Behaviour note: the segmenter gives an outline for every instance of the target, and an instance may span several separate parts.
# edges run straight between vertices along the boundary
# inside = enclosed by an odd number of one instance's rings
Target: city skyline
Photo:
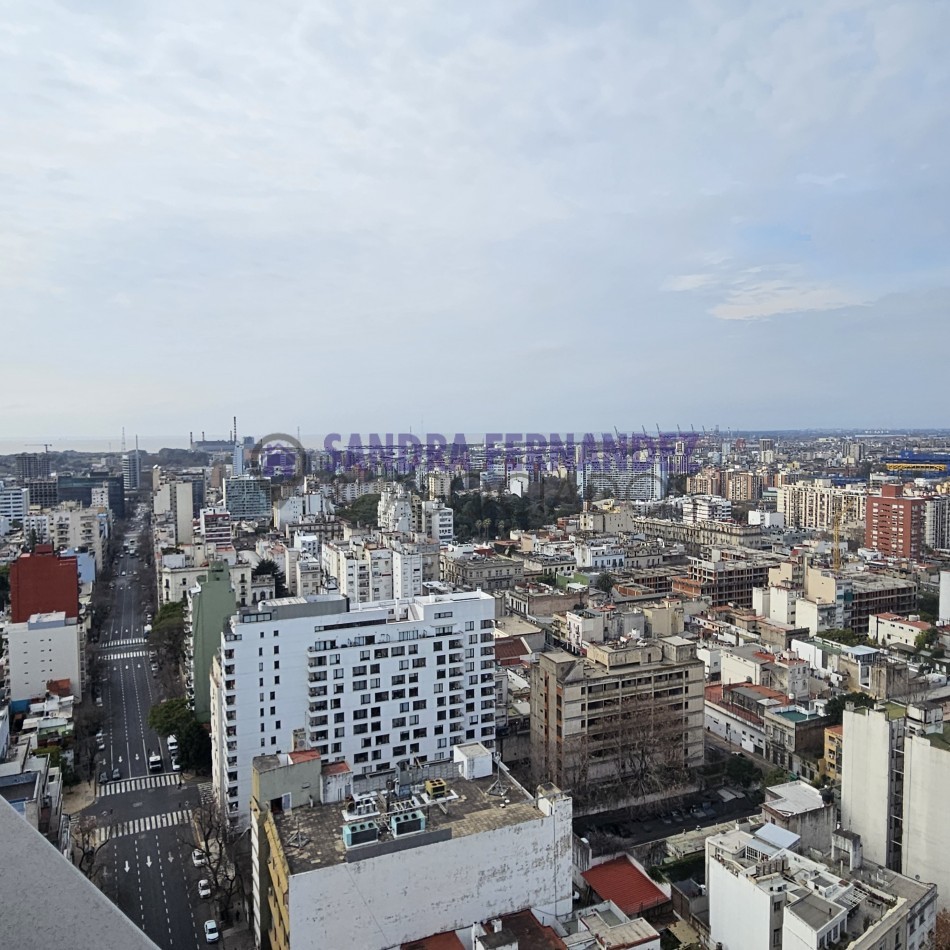
[[[43,337],[71,355],[38,383],[30,360],[10,360],[0,408],[10,433],[116,431],[133,405],[141,432],[176,432],[185,418],[240,415],[250,431],[261,431],[268,397],[319,407],[345,397],[350,431],[396,430],[416,418],[432,431],[479,429],[485,418],[507,418],[516,392],[521,416],[548,430],[581,430],[596,403],[610,404],[607,420],[664,418],[684,425],[893,427],[942,421],[931,390],[948,336],[946,95],[950,70],[940,44],[950,22],[947,6],[921,3],[693,4],[669,17],[661,5],[490,4],[393,4],[372,11],[347,4],[134,8],[115,3],[89,11],[48,0],[10,14],[0,34],[8,76],[1,174],[7,182],[0,287],[8,353],[26,353]],[[225,367],[246,385],[210,387],[202,367]],[[287,369],[262,384],[257,369],[264,355]],[[900,400],[882,381],[901,356]],[[401,396],[380,404],[377,383],[397,382]],[[551,392],[570,378],[570,397]],[[534,384],[517,386],[530,364]]]

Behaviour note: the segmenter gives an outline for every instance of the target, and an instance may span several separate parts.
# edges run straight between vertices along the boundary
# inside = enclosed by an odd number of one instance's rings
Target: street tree
[[[177,735],[185,729],[190,721],[194,720],[194,715],[187,702],[184,698],[173,698],[151,707],[148,714],[148,726],[161,736]]]
[[[247,835],[237,831],[222,811],[215,799],[202,803],[192,812],[191,833],[183,832],[180,841],[203,855],[204,861],[201,872],[211,885],[213,900],[218,904],[223,924],[229,924],[233,920],[250,877],[250,849]]]
[[[95,816],[86,814],[82,816],[74,828],[72,835],[72,860],[79,871],[101,890],[103,887],[107,864],[102,851],[109,840],[109,826],[100,826]]]

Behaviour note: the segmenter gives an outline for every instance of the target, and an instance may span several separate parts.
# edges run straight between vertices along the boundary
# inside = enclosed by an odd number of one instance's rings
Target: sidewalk
[[[62,809],[64,813],[71,815],[75,814],[89,807],[96,799],[96,782],[81,782],[76,785],[64,791]]]

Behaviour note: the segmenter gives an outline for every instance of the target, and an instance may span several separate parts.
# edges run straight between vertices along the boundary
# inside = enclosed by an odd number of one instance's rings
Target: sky
[[[743,428],[946,426],[942,385],[950,342],[950,56],[950,4],[934,0],[785,2],[781,0],[584,0],[375,0],[371,2],[35,0],[7,9],[0,26],[0,439],[117,439],[119,433],[226,436],[236,413],[241,432],[558,432],[702,425]]]

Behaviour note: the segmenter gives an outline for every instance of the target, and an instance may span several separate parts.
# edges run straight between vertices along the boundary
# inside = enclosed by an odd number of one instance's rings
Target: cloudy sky
[[[945,425],[943,384],[950,347],[949,4],[944,2],[576,0],[377,0],[373,2],[32,0],[7,10],[0,25],[0,313],[3,331],[0,436],[58,438],[80,435],[226,433],[236,412],[242,432],[561,431],[702,424],[741,427]]]

